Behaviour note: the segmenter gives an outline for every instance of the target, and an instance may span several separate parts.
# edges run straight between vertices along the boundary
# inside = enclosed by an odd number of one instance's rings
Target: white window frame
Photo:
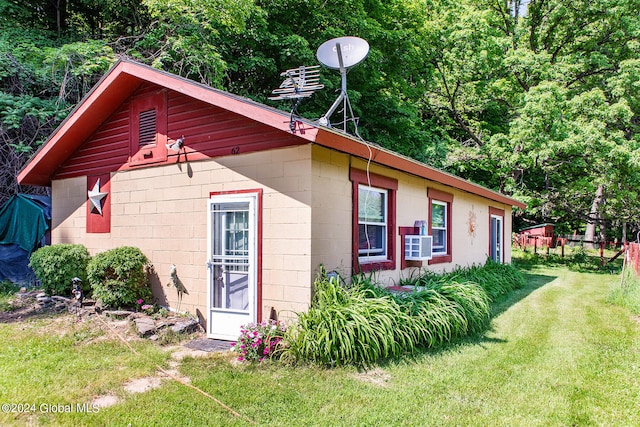
[[[358,249],[358,258],[360,262],[384,261],[388,259],[388,237],[389,217],[388,212],[389,194],[389,190],[360,184],[358,186],[358,193],[362,190],[379,193],[383,195],[382,211],[383,217],[383,221],[379,222],[369,221],[360,221],[360,206],[358,207],[358,233],[360,233],[360,226],[363,225],[366,233],[367,226],[373,226],[382,227],[382,245],[381,249],[375,249],[372,251],[371,248],[367,249]],[[360,194],[358,194],[358,199],[360,204]],[[372,252],[377,252],[380,251],[374,255],[371,255]]]
[[[434,256],[440,255],[444,255],[448,254],[447,242],[448,234],[448,226],[449,228],[448,219],[448,203],[437,200],[432,200],[431,206],[432,212],[431,217],[431,221],[432,237],[436,231],[444,231],[444,245],[436,245],[434,239],[432,248],[432,252]],[[438,205],[444,207],[444,213],[443,217],[444,223],[444,227],[438,227],[434,226],[433,221],[433,205]]]

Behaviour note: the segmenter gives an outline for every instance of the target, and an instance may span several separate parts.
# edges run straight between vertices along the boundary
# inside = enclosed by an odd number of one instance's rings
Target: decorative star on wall
[[[98,178],[92,190],[88,190],[88,197],[92,207],[92,212],[95,208],[100,215],[102,215],[102,201],[108,194],[108,193],[100,191],[100,178]]]

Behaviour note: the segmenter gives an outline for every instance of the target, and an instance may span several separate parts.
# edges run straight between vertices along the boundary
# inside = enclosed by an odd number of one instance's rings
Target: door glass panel
[[[491,257],[494,261],[498,262],[502,261],[501,251],[502,247],[502,219],[498,217],[491,217],[491,228],[490,232],[491,234]]]
[[[221,203],[212,205],[212,213],[213,234],[211,251],[212,255],[213,279],[212,306],[214,308],[249,311],[249,202],[236,202],[234,203]]]

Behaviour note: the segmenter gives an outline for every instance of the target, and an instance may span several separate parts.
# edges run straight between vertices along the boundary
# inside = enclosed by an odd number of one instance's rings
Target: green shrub
[[[119,247],[96,255],[91,260],[87,268],[88,280],[92,287],[94,298],[101,300],[104,306],[116,308],[135,306],[137,299],[150,300],[152,296],[151,290],[147,282],[148,258],[136,247]]]
[[[33,270],[37,279],[40,281],[45,292],[50,295],[70,295],[72,290],[71,280],[75,277],[79,277],[82,281],[85,292],[90,290],[87,281],[87,266],[91,256],[83,245],[75,244],[57,244],[49,246],[45,246],[35,251],[30,258],[30,266]]]

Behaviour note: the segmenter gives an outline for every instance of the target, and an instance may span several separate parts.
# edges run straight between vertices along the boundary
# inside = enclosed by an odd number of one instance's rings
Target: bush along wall
[[[87,249],[83,245],[73,244],[56,244],[49,246],[44,246],[33,252],[30,258],[30,265],[41,284],[45,293],[52,295],[70,296],[72,289],[71,280],[75,277],[82,279],[84,293],[90,292],[90,288],[87,282],[87,266],[91,257]]]
[[[413,292],[391,292],[369,279],[361,276],[353,278],[351,286],[347,287],[321,273],[314,283],[315,291],[311,306],[307,312],[297,314],[298,320],[288,328],[285,337],[286,347],[282,354],[283,359],[291,361],[306,361],[327,366],[347,364],[366,365],[381,359],[443,344],[462,336],[483,332],[488,327],[490,320],[490,302],[524,284],[524,277],[512,266],[488,262],[485,266],[476,266],[458,269],[451,273],[440,275],[426,272],[415,280]]]
[[[146,256],[138,248],[125,246],[99,253],[92,258],[87,267],[88,280],[93,290],[93,297],[101,302],[104,307],[118,308],[135,306],[137,300],[142,299],[146,301],[151,300],[152,294],[147,278],[149,262]]]

